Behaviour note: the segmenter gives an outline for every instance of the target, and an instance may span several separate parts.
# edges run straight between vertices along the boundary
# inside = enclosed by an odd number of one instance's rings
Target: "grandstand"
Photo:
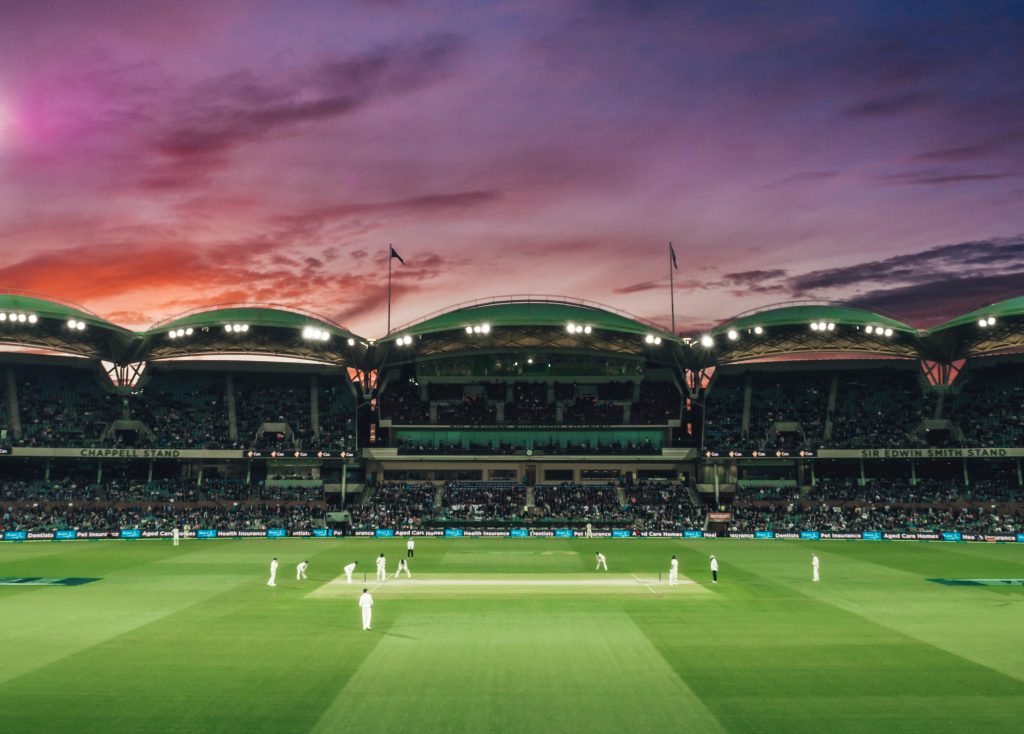
[[[801,302],[744,314],[689,338],[599,304],[565,298],[505,297],[458,305],[403,326],[375,341],[358,336],[327,318],[275,305],[235,305],[189,312],[135,334],[74,305],[26,294],[0,294],[1,342],[0,456],[4,529],[211,524],[225,529],[334,527],[340,530],[547,527],[625,529],[640,533],[939,529],[999,533],[1020,530],[1024,436],[1024,298],[1010,299],[923,332],[889,316],[842,304]]]

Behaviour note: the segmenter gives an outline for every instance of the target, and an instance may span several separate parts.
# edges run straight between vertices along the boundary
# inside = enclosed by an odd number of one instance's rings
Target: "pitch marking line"
[[[635,574],[631,574],[636,581],[646,587],[653,594],[657,595],[657,592],[646,582],[641,579]]]

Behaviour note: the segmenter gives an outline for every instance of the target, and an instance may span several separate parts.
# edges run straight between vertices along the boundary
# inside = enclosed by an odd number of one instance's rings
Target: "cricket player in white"
[[[308,567],[308,562],[309,561],[305,560],[297,565],[296,572],[296,580],[308,579],[306,572]]]
[[[592,523],[588,522],[585,529],[586,531],[584,536],[588,538],[592,537]]]
[[[719,568],[717,560],[714,555],[710,555],[710,568],[712,575],[713,583],[717,585],[717,577]]]
[[[414,556],[415,543],[413,538],[411,536],[408,540],[406,545],[407,549],[407,558],[413,558]]]
[[[180,543],[180,532],[177,526],[175,526],[172,532],[173,542],[173,546],[177,547]]]
[[[278,559],[274,557],[270,565],[270,577],[267,583],[267,585],[272,587],[276,586],[276,575],[279,563],[278,564]]]
[[[352,582],[352,577],[353,573],[357,566],[357,562],[354,561],[344,566],[343,570],[346,576],[346,582],[351,585]]]
[[[816,554],[812,554],[812,574],[813,572],[812,580],[816,583],[820,581],[820,577],[819,572],[820,563],[819,559]]]
[[[368,590],[364,588],[363,592],[359,598],[358,603],[362,613],[362,630],[371,630],[371,623],[373,600]]]
[[[603,570],[608,571],[605,555],[599,552],[595,554],[596,558],[596,566],[595,570],[599,570],[603,568]]]
[[[396,580],[403,571],[406,573],[407,577],[411,579],[411,574],[409,570],[407,560],[405,559],[400,559],[397,569],[395,575]]]
[[[669,578],[669,585],[678,585],[678,561],[675,555],[673,555],[670,563]]]
[[[384,554],[382,552],[376,560],[376,569],[377,571],[376,580],[386,580],[387,576],[386,569],[386,562]]]

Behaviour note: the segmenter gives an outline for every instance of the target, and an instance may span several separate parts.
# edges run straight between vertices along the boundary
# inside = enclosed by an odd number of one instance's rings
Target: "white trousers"
[[[407,577],[411,579],[411,574],[408,567],[403,568],[399,567],[395,574],[394,578],[398,578],[400,574],[404,571],[406,573]]]
[[[298,570],[297,569],[296,578],[298,580],[305,579],[309,579],[308,578],[304,571]]]
[[[387,576],[385,567],[378,567],[377,571],[376,580],[386,580]]]
[[[267,584],[269,586],[276,586],[276,572],[272,572]]]
[[[603,569],[607,571],[607,566],[606,561],[598,561],[595,570],[601,569],[603,566]]]
[[[352,573],[350,572],[346,572],[346,582],[349,584],[353,583],[352,582]]]
[[[819,570],[816,566],[814,569],[813,567],[813,582],[818,582],[820,581]]]
[[[669,570],[668,580],[670,585],[678,585],[678,571],[674,570]]]
[[[361,607],[362,617],[362,629],[367,630],[371,629],[372,607]]]

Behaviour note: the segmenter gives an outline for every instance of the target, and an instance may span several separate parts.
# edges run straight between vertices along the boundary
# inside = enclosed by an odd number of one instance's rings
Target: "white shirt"
[[[344,567],[344,571],[347,575],[351,575],[354,571],[356,567],[356,563],[355,562],[348,564]]]
[[[308,565],[308,564],[304,561],[299,564],[298,563],[297,569],[298,571],[303,572],[307,569]]]
[[[711,557],[710,562],[710,570],[715,571],[719,571],[717,559]]]
[[[277,570],[279,563],[275,558],[271,563],[270,566],[271,573],[273,573]]]
[[[820,563],[820,562],[817,556],[813,556],[812,561],[812,565],[814,568],[818,568]]]
[[[597,554],[596,559],[598,563],[605,563],[606,561],[606,557],[602,554],[598,553],[600,554]]]
[[[176,528],[174,528],[172,532],[174,538],[178,538],[179,536],[179,530]]]
[[[386,561],[384,557],[377,557],[376,562],[377,568],[384,568],[386,565]]]
[[[414,548],[414,541],[411,537],[407,542],[407,549],[409,550],[413,550]]]
[[[404,558],[399,561],[399,568],[402,569],[407,568],[407,562]]]
[[[371,608],[373,605],[373,601],[372,596],[367,592],[365,592],[360,595],[358,603],[360,608]]]
[[[670,568],[674,571],[678,569],[678,560],[676,559],[672,559],[670,564]]]

